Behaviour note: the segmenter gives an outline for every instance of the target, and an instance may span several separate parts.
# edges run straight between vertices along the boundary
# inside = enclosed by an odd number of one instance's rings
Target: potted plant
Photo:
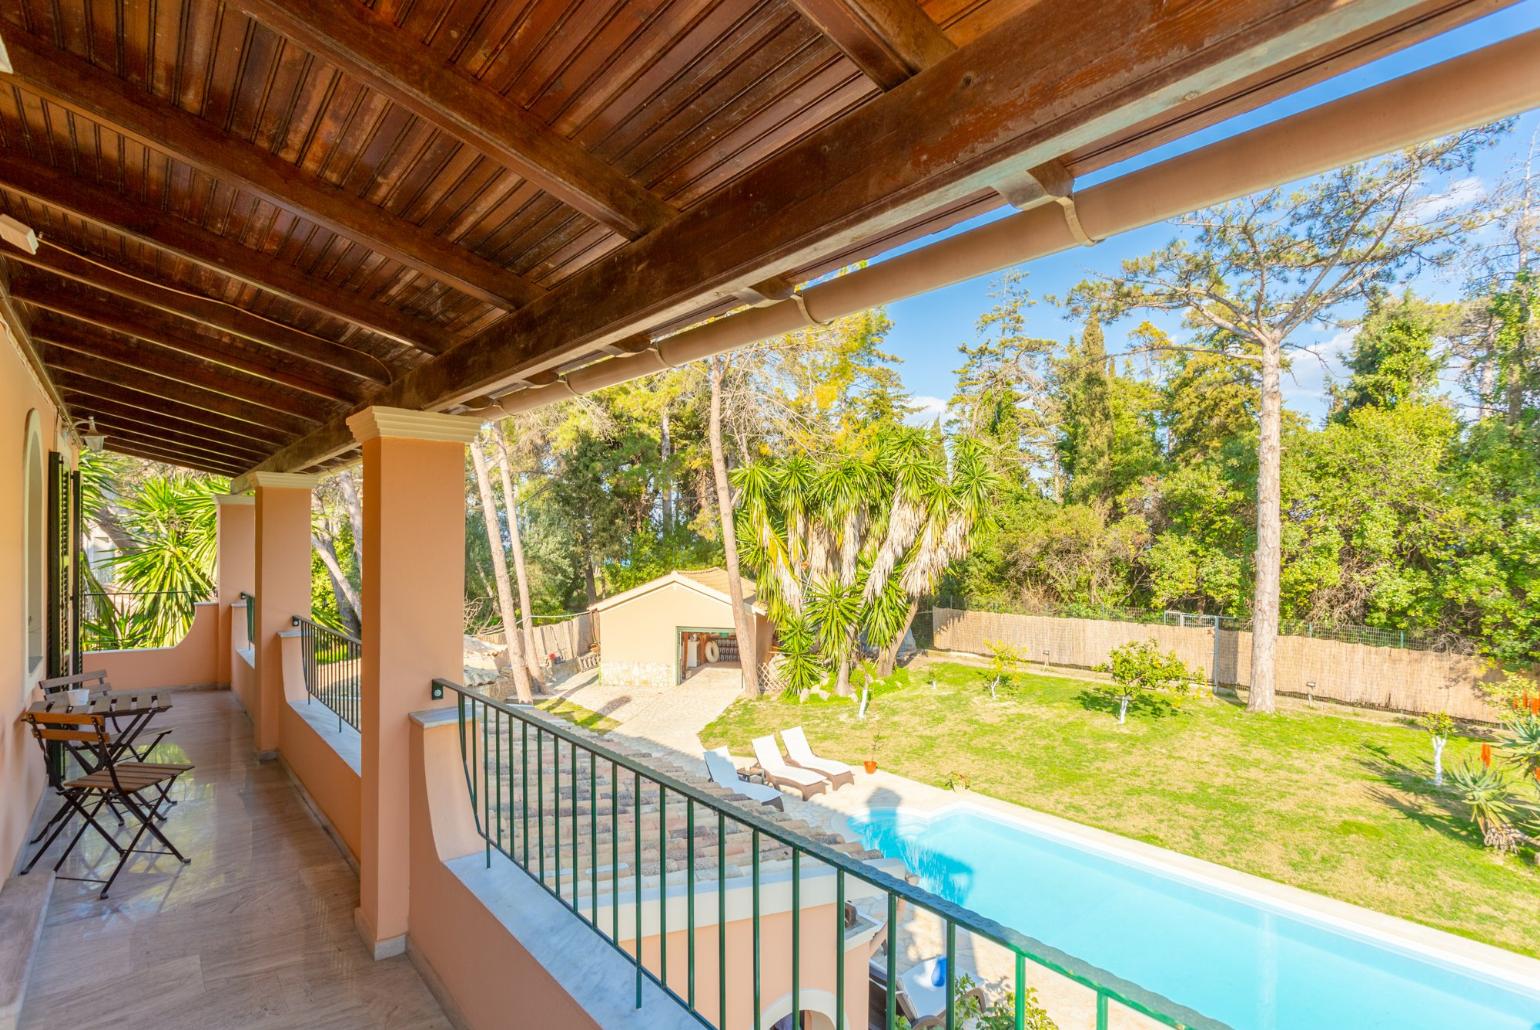
[[[878,768],[878,763],[876,757],[882,738],[880,734],[874,735],[871,747],[871,756],[864,760],[863,767],[867,774],[874,774]]]

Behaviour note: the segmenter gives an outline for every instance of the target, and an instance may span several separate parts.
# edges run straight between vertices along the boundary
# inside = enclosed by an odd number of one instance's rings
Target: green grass
[[[618,721],[575,703],[561,698],[538,701],[535,706],[549,713],[574,723],[579,726],[597,733],[607,733],[621,725]]]
[[[701,734],[706,747],[726,744],[745,755],[751,737],[801,724],[818,752],[854,764],[875,756],[882,768],[941,787],[952,772],[966,775],[974,791],[1527,954],[1540,955],[1540,869],[1525,861],[1485,850],[1456,797],[1431,785],[1431,748],[1427,734],[1409,722],[1392,723],[1310,710],[1251,716],[1232,700],[1211,697],[1189,700],[1177,713],[1132,712],[1120,728],[1086,681],[1021,673],[996,701],[988,695],[989,672],[951,663],[912,671],[900,684],[873,697],[867,721],[859,722],[851,702],[738,701]],[[1477,757],[1479,743],[1458,738],[1445,751],[1446,768]]]

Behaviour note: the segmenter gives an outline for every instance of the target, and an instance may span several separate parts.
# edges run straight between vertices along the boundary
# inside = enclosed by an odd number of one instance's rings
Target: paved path
[[[613,732],[677,752],[680,757],[700,763],[702,750],[698,733],[719,716],[741,693],[740,673],[735,664],[702,668],[682,684],[661,688],[599,682],[597,673],[587,673],[564,682],[556,691],[559,696],[616,720],[621,725]]]

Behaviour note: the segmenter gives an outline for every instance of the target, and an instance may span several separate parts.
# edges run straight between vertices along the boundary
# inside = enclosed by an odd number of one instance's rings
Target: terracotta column
[[[362,834],[358,930],[377,959],[405,951],[409,894],[410,791],[409,786],[409,713],[452,703],[452,698],[431,702],[429,685],[434,677],[462,679],[465,521],[465,446],[481,427],[478,419],[375,406],[349,418],[348,423],[363,450],[362,637]]]
[[[255,490],[256,586],[255,645],[259,703],[252,717],[257,750],[261,759],[276,758],[279,744],[281,706],[285,704],[282,647],[278,634],[290,628],[293,615],[309,615],[311,599],[311,493],[318,476],[291,473],[253,472],[247,478]]]
[[[228,687],[233,683],[231,638],[232,634],[232,613],[230,605],[239,600],[241,593],[252,593],[255,587],[255,500],[250,494],[216,495],[217,513],[216,598],[219,610],[218,673],[221,685]]]

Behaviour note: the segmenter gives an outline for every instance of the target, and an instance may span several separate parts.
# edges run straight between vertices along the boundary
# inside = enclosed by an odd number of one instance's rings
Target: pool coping
[[[1145,865],[1171,876],[1240,897],[1329,928],[1461,971],[1502,987],[1540,996],[1540,960],[1445,931],[1265,878],[982,794],[949,791],[881,770],[871,775],[857,769],[855,786],[815,796],[809,804],[845,818],[864,817],[872,811],[871,797],[881,790],[897,797],[897,803],[877,806],[928,819],[966,809],[1052,837],[1060,838],[1112,857]]]

